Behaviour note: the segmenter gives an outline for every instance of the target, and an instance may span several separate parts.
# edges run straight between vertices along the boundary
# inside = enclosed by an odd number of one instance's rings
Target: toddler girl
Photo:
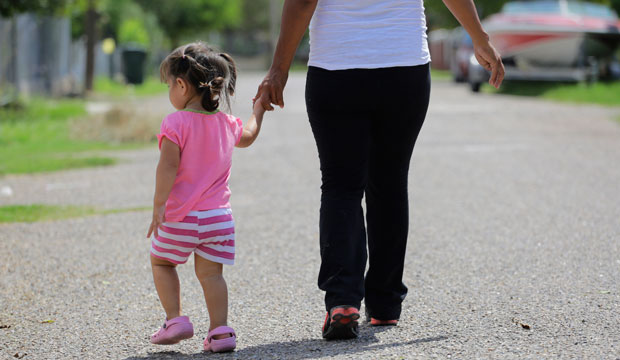
[[[161,79],[168,84],[170,101],[178,111],[167,116],[161,124],[161,132],[158,136],[161,153],[157,170],[152,223],[149,228],[147,238],[153,234],[150,254],[154,281],[161,303],[166,313],[166,320],[162,328],[150,337],[153,344],[174,344],[193,336],[193,326],[187,316],[181,316],[180,287],[176,266],[185,263],[193,251],[195,262],[195,273],[203,289],[210,320],[210,328],[204,343],[204,350],[216,352],[229,351],[236,347],[236,333],[227,324],[228,297],[226,283],[222,275],[222,264],[233,264],[235,239],[234,224],[229,199],[231,193],[228,185],[231,169],[233,147],[249,147],[259,134],[264,112],[258,101],[254,113],[244,127],[240,119],[220,111],[219,107],[223,101],[230,107],[230,97],[235,92],[236,68],[230,55],[218,52],[199,42],[179,47],[164,59],[160,67]]]

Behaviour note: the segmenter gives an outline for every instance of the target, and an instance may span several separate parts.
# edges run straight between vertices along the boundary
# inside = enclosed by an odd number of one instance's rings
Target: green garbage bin
[[[127,47],[122,50],[123,72],[127,83],[134,84],[141,84],[144,79],[144,68],[146,57],[146,52],[143,48],[133,47]]]

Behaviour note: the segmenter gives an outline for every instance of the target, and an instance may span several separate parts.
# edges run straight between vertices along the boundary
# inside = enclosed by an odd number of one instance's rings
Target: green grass
[[[96,77],[94,84],[94,92],[101,95],[122,97],[134,95],[137,96],[145,96],[161,94],[167,92],[167,85],[161,82],[158,78],[152,77],[147,77],[143,83],[139,85],[126,85],[115,81],[107,77]]]
[[[108,214],[137,211],[143,211],[150,210],[150,207],[144,207],[117,209],[99,210],[91,207],[81,206],[66,206],[40,205],[13,205],[0,207],[0,223],[23,222],[33,223],[31,222],[58,220],[95,215]]]
[[[490,93],[496,93],[520,96],[533,96],[555,101],[577,103],[605,105],[606,106],[620,106],[620,81],[610,82],[598,82],[590,85],[582,83],[565,83],[527,82],[508,81],[503,84],[500,90],[496,90],[487,84],[483,85],[482,91]]]
[[[292,63],[289,71],[292,72],[307,72],[308,68],[307,63],[305,62],[297,61],[293,61],[293,63]]]
[[[111,165],[115,162],[114,158],[79,154],[86,151],[112,149],[119,147],[105,143],[74,140],[69,135],[70,131],[68,123],[71,118],[86,116],[84,101],[75,99],[50,100],[46,99],[32,99],[21,109],[0,109],[0,174],[42,172],[91,166]]]
[[[448,70],[443,70],[431,69],[431,78],[434,80],[450,80],[452,79],[452,75],[450,71]]]

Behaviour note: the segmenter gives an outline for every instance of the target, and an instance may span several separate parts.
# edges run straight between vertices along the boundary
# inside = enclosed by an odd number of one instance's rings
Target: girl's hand
[[[266,111],[263,105],[264,98],[268,97],[266,95],[262,95],[260,99],[254,100],[253,110],[253,114],[257,117],[262,117]],[[268,99],[264,101],[268,101]]]
[[[150,238],[151,234],[155,233],[154,234],[156,238],[158,235],[158,230],[159,226],[163,224],[165,221],[165,204],[161,206],[157,206],[153,208],[153,216],[151,224],[148,231],[147,238]]]
[[[504,66],[500,55],[490,42],[487,40],[474,43],[474,53],[477,60],[487,71],[492,72],[488,83],[496,88],[499,88],[504,78],[505,72]]]

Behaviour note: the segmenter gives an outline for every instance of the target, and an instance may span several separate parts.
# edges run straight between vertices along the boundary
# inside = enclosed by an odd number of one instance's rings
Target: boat
[[[533,1],[515,1],[506,3],[500,12],[487,19],[482,23],[492,42],[502,56],[506,69],[506,80],[512,80],[588,81],[608,74],[616,59],[615,54],[620,44],[620,22],[616,13],[610,8],[604,5],[571,0],[535,0]],[[480,82],[475,76],[482,74],[479,68],[470,69],[469,81],[474,91]],[[473,57],[470,64],[475,67],[477,63]]]

